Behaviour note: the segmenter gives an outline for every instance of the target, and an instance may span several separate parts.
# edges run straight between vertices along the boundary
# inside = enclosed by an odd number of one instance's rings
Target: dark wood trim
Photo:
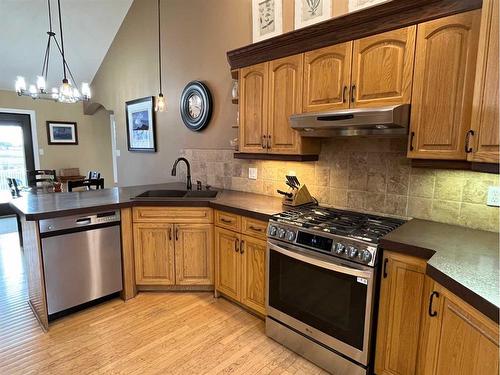
[[[231,70],[320,48],[400,28],[482,7],[482,0],[394,0],[382,4],[319,23],[305,28],[289,32],[285,34],[227,52],[227,57]]]
[[[47,135],[47,139],[48,145],[78,145],[78,137],[77,124],[76,122],[54,121],[46,121]],[[75,141],[73,142],[68,142],[52,141],[51,139],[50,128],[50,124],[73,125],[74,129],[75,137]]]
[[[445,169],[470,170],[480,172],[496,174],[500,174],[500,169],[499,164],[493,163],[482,163],[472,162],[457,160],[441,160],[419,159],[411,159],[411,166],[415,168],[424,168]]]
[[[247,153],[240,153],[236,152],[233,157],[236,159],[259,160],[285,161],[295,161],[299,162],[312,161],[319,161],[319,155],[296,155],[274,154],[269,154]]]

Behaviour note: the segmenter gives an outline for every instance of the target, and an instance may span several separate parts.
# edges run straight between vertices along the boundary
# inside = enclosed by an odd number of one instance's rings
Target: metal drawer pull
[[[168,231],[169,240],[172,240],[172,228],[169,228]]]
[[[232,223],[232,220],[229,220],[224,218],[220,218],[220,221],[224,223]]]
[[[356,85],[352,85],[351,92],[351,102],[353,102],[354,103],[356,99],[355,96]]]
[[[415,134],[416,133],[412,131],[410,137],[410,144],[409,148],[411,152],[412,151],[414,150],[413,142]]]
[[[347,100],[346,95],[347,90],[347,86],[345,86],[343,87],[342,96],[342,101],[344,104]]]
[[[470,139],[470,137],[474,135],[474,131],[473,130],[469,130],[466,134],[465,145],[465,151],[466,153],[470,153],[474,150],[473,149],[472,147],[469,147]]]
[[[271,139],[271,135],[268,135],[267,139],[268,137],[267,145],[267,149],[271,149],[272,147]]]
[[[239,252],[239,241],[237,238],[235,241],[235,249],[234,247],[235,252]]]
[[[179,231],[179,230],[176,226],[175,233],[175,240],[178,241],[179,239],[179,235],[178,237]]]
[[[388,260],[390,259],[386,258],[384,259],[383,274],[383,278],[387,278],[388,274],[387,273],[387,268]]]
[[[244,252],[244,240],[242,240],[240,246],[240,253],[243,254]]]
[[[439,298],[439,294],[437,291],[433,291],[431,294],[429,304],[428,312],[431,317],[437,316],[437,311],[433,311],[432,307],[433,303],[433,299],[435,295],[436,298]]]
[[[262,148],[265,149],[266,149],[267,146],[266,141],[266,137],[264,134],[262,137]]]
[[[249,229],[260,232],[264,231],[263,230],[263,228],[258,228],[251,225],[250,224]]]

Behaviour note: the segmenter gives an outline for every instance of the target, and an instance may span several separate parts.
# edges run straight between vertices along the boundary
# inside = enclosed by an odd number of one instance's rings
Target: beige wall
[[[44,150],[44,155],[39,155],[41,169],[55,169],[59,172],[60,168],[71,168],[76,167],[80,168],[80,172],[85,174],[89,170],[100,170],[105,180],[105,186],[113,186],[110,123],[109,113],[102,109],[92,116],[83,115],[83,106],[79,104],[63,104],[45,100],[36,100],[26,97],[20,97],[14,92],[0,90],[0,108],[28,110],[34,110],[36,115],[38,147]],[[47,138],[46,121],[64,121],[77,122],[78,139],[79,145],[48,145]]]

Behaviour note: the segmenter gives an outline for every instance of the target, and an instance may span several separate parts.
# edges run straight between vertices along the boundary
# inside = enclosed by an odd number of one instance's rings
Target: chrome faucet
[[[172,176],[176,176],[176,174],[177,164],[181,161],[185,162],[185,163],[187,167],[187,190],[192,190],[191,174],[190,165],[189,161],[185,158],[184,157],[180,157],[174,162],[171,173]]]

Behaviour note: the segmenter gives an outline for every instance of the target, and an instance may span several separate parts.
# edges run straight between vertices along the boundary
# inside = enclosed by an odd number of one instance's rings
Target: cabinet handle
[[[413,142],[415,134],[416,133],[412,131],[410,135],[410,144],[409,148],[411,152],[412,151],[414,150]]]
[[[470,139],[470,137],[474,135],[474,131],[473,130],[469,130],[466,134],[465,145],[465,151],[466,153],[470,153],[474,150],[473,149],[472,147],[469,147]]]
[[[266,141],[266,135],[263,135],[262,138],[262,148],[265,149],[266,149],[267,146]]]
[[[244,252],[244,240],[241,240],[240,249],[240,253],[243,254]]]
[[[234,247],[235,252],[237,252],[238,254],[239,250],[239,241],[237,238],[235,241],[235,249]]]
[[[249,229],[260,232],[264,231],[263,230],[262,228],[258,228],[251,225],[250,224]]]
[[[383,278],[387,278],[388,274],[387,273],[387,268],[388,260],[390,259],[386,258],[384,259],[383,272]]]
[[[439,294],[437,291],[433,291],[430,296],[429,306],[428,310],[429,316],[433,317],[436,316],[437,316],[437,311],[433,311],[432,307],[433,303],[433,299],[434,297],[439,298]]]
[[[355,101],[355,95],[356,85],[352,85],[351,90],[351,102],[354,103]]]
[[[347,93],[347,86],[345,86],[343,87],[342,98],[342,102],[345,103],[346,103],[347,99],[346,95]]]
[[[224,218],[220,218],[220,221],[224,223],[232,223],[232,220],[229,220]]]
[[[271,149],[272,144],[271,143],[271,135],[268,135],[267,138],[267,149]]]
[[[172,239],[172,228],[169,228],[168,231],[169,240],[171,241]]]
[[[179,239],[179,235],[178,237],[179,232],[179,228],[177,227],[176,226],[175,233],[175,240],[178,241]]]

